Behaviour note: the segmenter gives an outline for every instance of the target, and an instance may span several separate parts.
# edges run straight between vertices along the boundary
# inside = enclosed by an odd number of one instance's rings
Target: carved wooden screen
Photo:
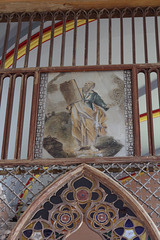
[[[149,8],[142,9],[140,8],[132,9],[120,9],[106,10],[108,9],[86,11],[82,10],[76,12],[70,11],[66,12],[32,13],[1,14],[1,28],[3,33],[1,40],[1,77],[0,98],[2,102],[1,114],[2,130],[0,134],[0,143],[1,159],[34,159],[34,150],[37,115],[37,106],[41,73],[56,72],[94,71],[109,70],[131,70],[132,86],[133,114],[135,142],[134,144],[135,150],[133,155],[138,156],[149,155],[158,156],[160,147],[156,131],[159,126],[159,99],[159,65],[155,63],[159,63],[159,33],[158,28],[160,23],[159,8]],[[137,101],[145,105],[144,110],[142,106],[137,106]],[[141,146],[145,141],[145,147]],[[144,73],[143,77],[140,73]]]
[[[28,13],[1,14],[0,28],[2,33],[0,49],[0,104],[0,121],[1,125],[0,138],[1,169],[0,184],[0,211],[1,233],[3,237],[4,230],[13,228],[14,223],[38,193],[61,174],[80,163],[92,163],[95,167],[109,175],[129,190],[146,208],[158,227],[160,213],[159,202],[159,151],[160,147],[159,134],[159,114],[160,92],[159,40],[160,8],[148,8],[100,10],[80,11]],[[41,154],[43,135],[47,77],[49,73],[57,73],[64,74],[70,72],[90,72],[93,71],[124,71],[125,81],[131,85],[124,88],[128,97],[124,100],[127,108],[126,130],[130,140],[126,144],[130,150],[127,156],[114,157],[76,158],[42,159]]]
[[[58,179],[54,184],[52,184],[42,192],[25,213],[11,233],[8,239],[20,239],[24,240],[31,239],[64,239],[77,230],[81,226],[83,222],[93,231],[99,234],[101,238],[105,240],[116,239],[127,239],[142,240],[159,239],[159,232],[137,201],[136,203],[133,197],[111,179],[93,168],[86,165],[82,165]]]

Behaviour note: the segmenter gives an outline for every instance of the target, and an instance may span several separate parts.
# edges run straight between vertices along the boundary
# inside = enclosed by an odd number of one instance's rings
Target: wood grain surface
[[[134,0],[130,1],[124,0],[114,0],[116,1],[108,0],[87,0],[89,1],[83,0],[47,0],[49,1],[41,0],[33,0],[35,1],[30,0],[26,1],[27,0],[0,0],[0,6],[1,12],[23,12],[32,11],[30,12],[37,11],[51,11],[58,10],[81,9],[81,8],[86,9],[90,9],[95,8],[99,9],[104,8],[113,8],[118,7],[116,8],[133,7],[143,7],[150,6],[155,7],[159,6],[159,0],[149,1],[151,0]]]

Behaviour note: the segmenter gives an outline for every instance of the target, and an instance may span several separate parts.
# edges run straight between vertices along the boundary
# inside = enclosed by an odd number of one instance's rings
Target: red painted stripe
[[[160,112],[160,109],[155,109],[157,110],[153,110],[152,113],[153,114]],[[148,113],[142,113],[144,114],[140,114],[140,118],[148,115],[146,114]]]
[[[22,47],[26,45],[27,44],[27,40],[23,41],[23,42],[19,44],[18,50]],[[6,56],[6,60],[12,55],[14,54],[14,49],[12,49]],[[39,37],[39,32],[35,33],[35,34],[31,36],[31,41],[38,37]],[[63,21],[61,21],[55,24],[55,28],[59,27],[59,26],[63,25]],[[51,30],[51,26],[48,27],[43,30],[43,33],[45,33]],[[66,21],[69,22],[71,21]]]

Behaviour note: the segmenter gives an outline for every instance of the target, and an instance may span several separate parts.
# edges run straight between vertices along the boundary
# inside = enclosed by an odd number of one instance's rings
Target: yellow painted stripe
[[[37,47],[38,45],[39,40],[39,36],[36,37],[36,38],[31,41],[30,46],[30,51]],[[45,32],[42,37],[42,43],[46,42],[46,41],[50,40],[51,36],[51,30],[50,30],[46,32]],[[18,50],[17,59],[21,58],[26,52],[26,45],[25,45]],[[62,34],[63,30],[63,25],[61,25],[56,28],[54,32],[54,37],[56,37]],[[13,63],[13,55],[15,54],[13,54],[6,60],[5,64],[5,68],[9,68]],[[71,30],[74,29],[74,21],[69,21],[71,22],[66,23],[66,32]],[[79,27],[85,24],[86,22],[87,21],[83,19],[81,20],[77,20],[77,27]],[[96,21],[93,19],[89,19],[89,23],[90,22]]]
[[[147,120],[147,116],[142,116],[144,117],[140,117],[140,122],[148,121]]]
[[[153,112],[152,117],[155,118],[160,117],[160,111],[158,111],[154,113]],[[140,122],[148,121],[147,120],[147,115],[140,117]]]

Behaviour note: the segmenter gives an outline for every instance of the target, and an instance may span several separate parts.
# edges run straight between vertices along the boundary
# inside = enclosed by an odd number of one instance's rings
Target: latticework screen
[[[36,196],[47,186],[60,176],[68,171],[73,169],[77,165],[65,166],[58,166],[54,165],[52,166],[34,166],[30,167],[20,166],[8,167],[4,167],[0,169],[1,179],[0,178],[1,188],[1,203],[0,207],[1,225],[0,227],[1,231],[0,233],[1,239],[6,239],[1,237],[10,232],[6,230],[11,230],[16,222],[20,216],[33,201]],[[97,165],[93,164],[93,166],[100,170],[102,172],[109,176],[129,191],[139,202],[145,209],[151,217],[159,229],[160,223],[160,208],[159,204],[160,190],[160,181],[159,183],[160,172],[159,163],[137,163],[123,164],[115,163],[113,164],[103,164]]]
[[[160,195],[160,165],[159,161],[160,145],[159,131],[160,125],[160,67],[159,63],[160,57],[159,53],[160,37],[160,8],[154,8],[119,9],[108,9],[84,11],[85,10],[63,12],[59,11],[54,12],[1,14],[0,19],[1,38],[0,45],[0,153],[1,157],[0,166],[0,240],[6,239],[10,231],[22,214],[44,188],[60,176],[83,162],[91,164],[102,172],[111,177],[130,192],[146,210],[160,230],[160,207],[159,203]],[[43,129],[45,121],[45,105],[47,90],[48,73],[62,73],[69,72],[102,71],[119,71],[124,71],[124,89],[126,98],[124,103],[125,113],[125,126],[128,138],[126,144],[128,155],[124,157],[84,159],[76,158],[42,159],[43,135]]]

